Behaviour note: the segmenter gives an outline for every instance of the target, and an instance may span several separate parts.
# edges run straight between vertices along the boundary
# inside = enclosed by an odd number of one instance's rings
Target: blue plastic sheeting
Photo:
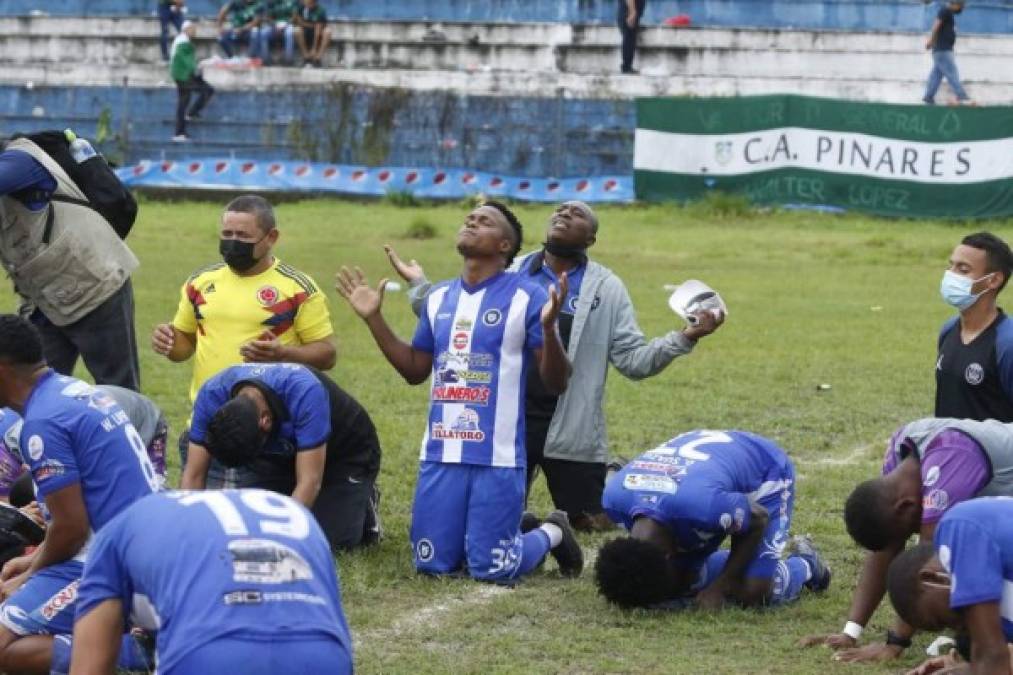
[[[922,31],[930,26],[938,0],[926,4],[919,0],[648,0],[646,14],[647,24],[655,24],[672,15],[684,13],[690,16],[694,25],[824,29],[829,30]],[[606,24],[616,23],[618,0],[321,0],[331,18],[362,20],[419,20],[496,22],[525,21]],[[155,7],[155,0],[63,0],[41,4],[36,0],[0,0],[0,15],[25,15],[41,9],[50,14],[83,16],[94,15],[151,15]],[[1009,0],[973,0],[958,21],[960,31],[966,33],[1013,33],[1013,2]],[[223,0],[186,0],[190,13],[196,16],[211,16],[216,14]]]
[[[458,199],[481,193],[490,197],[505,197],[522,201],[555,202],[577,199],[589,202],[629,202],[634,200],[633,176],[602,176],[583,178],[527,178],[458,169],[387,167],[373,167],[302,162],[243,160],[221,158],[181,161],[142,161],[135,165],[118,169],[117,174],[130,187],[298,192],[329,192],[356,195],[383,196],[390,193],[410,193],[419,198]]]

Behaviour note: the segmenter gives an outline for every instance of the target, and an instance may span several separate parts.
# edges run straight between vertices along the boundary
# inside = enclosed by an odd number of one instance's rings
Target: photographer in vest
[[[36,326],[42,336],[45,361],[59,373],[71,375],[80,355],[97,384],[111,384],[135,390],[140,389],[140,376],[134,328],[134,305],[130,274],[140,264],[107,219],[90,205],[89,198],[58,161],[30,139],[21,136],[8,142],[0,153],[0,260],[14,284],[16,292],[25,300],[20,312]],[[70,133],[63,147],[69,162],[74,162],[69,149]],[[61,132],[46,132],[40,135],[62,138]],[[77,157],[81,163],[92,159]],[[84,142],[93,157],[95,152]]]
[[[944,514],[956,504],[982,496],[1013,496],[1013,425],[992,420],[980,421],[950,418],[923,418],[901,427],[890,440],[884,460],[881,477],[863,482],[856,487],[846,502],[844,516],[849,535],[867,552],[844,627],[839,634],[806,638],[804,644],[825,644],[838,651],[835,659],[853,662],[890,660],[898,657],[911,643],[914,628],[898,619],[884,637],[857,647],[861,633],[885,595],[888,570],[892,561],[904,551],[907,539],[918,533],[922,542],[931,541]]]

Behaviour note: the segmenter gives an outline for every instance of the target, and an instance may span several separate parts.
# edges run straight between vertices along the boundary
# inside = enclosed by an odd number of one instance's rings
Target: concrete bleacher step
[[[617,77],[618,33],[613,27],[558,24],[495,24],[345,21],[331,23],[334,41],[321,71],[277,67],[251,72],[223,73],[211,70],[209,76],[217,86],[306,87],[343,82],[426,89],[443,88],[470,93],[542,95],[605,97],[680,94],[788,92],[890,101],[917,101],[930,64],[922,35],[907,33],[856,33],[779,30],[646,28],[636,62],[642,77]],[[0,18],[0,83],[59,83],[127,80],[138,86],[169,86],[167,69],[161,60],[155,20],[148,18],[7,18]],[[961,36],[957,59],[968,87],[983,102],[1009,102],[1013,78],[1013,36]],[[200,54],[216,52],[212,36],[197,41]]]

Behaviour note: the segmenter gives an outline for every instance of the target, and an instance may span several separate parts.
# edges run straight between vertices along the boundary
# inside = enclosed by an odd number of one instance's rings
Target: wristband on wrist
[[[862,635],[864,628],[862,625],[852,621],[848,621],[842,630],[842,634],[846,635],[857,641]]]
[[[911,646],[912,642],[911,638],[901,637],[892,630],[888,630],[886,636],[886,644],[900,647],[905,649]]]

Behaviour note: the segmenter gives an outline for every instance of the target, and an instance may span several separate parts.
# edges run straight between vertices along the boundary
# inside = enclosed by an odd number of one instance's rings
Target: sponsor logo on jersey
[[[36,434],[31,436],[28,441],[27,446],[29,457],[34,461],[39,460],[43,454],[45,445],[42,437]]]
[[[935,489],[923,498],[923,509],[931,509],[939,511],[945,510],[949,504],[948,494],[945,490],[939,489]]]
[[[630,468],[647,471],[657,471],[671,474],[675,467],[675,463],[645,461],[643,460],[638,460],[631,463]]]
[[[490,309],[485,312],[482,317],[482,322],[487,326],[496,326],[502,319],[502,312],[497,309]]]
[[[454,330],[459,331],[470,331],[473,327],[473,323],[471,320],[464,317],[460,317],[455,323],[454,326]]]
[[[442,423],[435,423],[432,427],[430,437],[436,440],[458,440],[466,442],[482,442],[485,438],[484,431],[478,430],[455,429],[453,424],[450,428],[445,427]]]
[[[929,487],[933,486],[938,480],[940,476],[940,466],[931,466],[927,472],[923,482],[923,486]]]
[[[48,621],[53,619],[59,613],[74,603],[77,597],[77,591],[80,580],[74,580],[51,597],[43,606],[40,610],[40,614]]]
[[[469,341],[469,334],[463,331],[455,333],[452,339],[452,346],[457,350],[464,350],[468,347]]]
[[[275,286],[267,285],[258,289],[256,293],[257,299],[260,304],[266,307],[269,307],[277,303],[280,297],[280,292]]]
[[[66,468],[62,463],[57,460],[47,460],[40,465],[33,472],[33,477],[36,482],[41,482],[47,479],[62,475],[66,473]]]
[[[241,590],[224,594],[223,601],[225,605],[246,604],[260,604],[263,600],[261,591],[253,590]]]
[[[626,489],[649,492],[655,492],[671,494],[675,494],[678,488],[677,483],[668,476],[661,476],[646,474],[627,474],[624,479],[623,485]]]
[[[483,406],[487,406],[491,393],[491,389],[487,386],[442,385],[433,387],[432,396],[433,402],[444,402],[467,403]]]
[[[206,295],[212,293],[214,293],[216,289],[215,286],[214,282],[210,282],[206,287],[203,292]]]
[[[441,367],[449,364],[452,367],[457,369],[470,368],[490,368],[494,363],[494,359],[492,355],[487,353],[477,352],[462,354],[452,354],[448,352],[441,352],[437,359],[437,365]]]
[[[419,539],[416,545],[416,556],[419,561],[424,563],[429,562],[433,559],[435,552],[432,542],[428,539]]]
[[[262,539],[242,539],[229,542],[228,549],[232,557],[233,575],[234,582],[245,583],[276,584],[287,583],[300,580],[311,580],[313,576],[310,566],[300,554],[291,548],[278,542]]]
[[[984,369],[979,363],[972,363],[965,369],[965,379],[968,384],[973,385],[979,385],[984,379]]]
[[[478,431],[480,418],[477,412],[466,407],[451,426],[451,429],[455,431]]]

